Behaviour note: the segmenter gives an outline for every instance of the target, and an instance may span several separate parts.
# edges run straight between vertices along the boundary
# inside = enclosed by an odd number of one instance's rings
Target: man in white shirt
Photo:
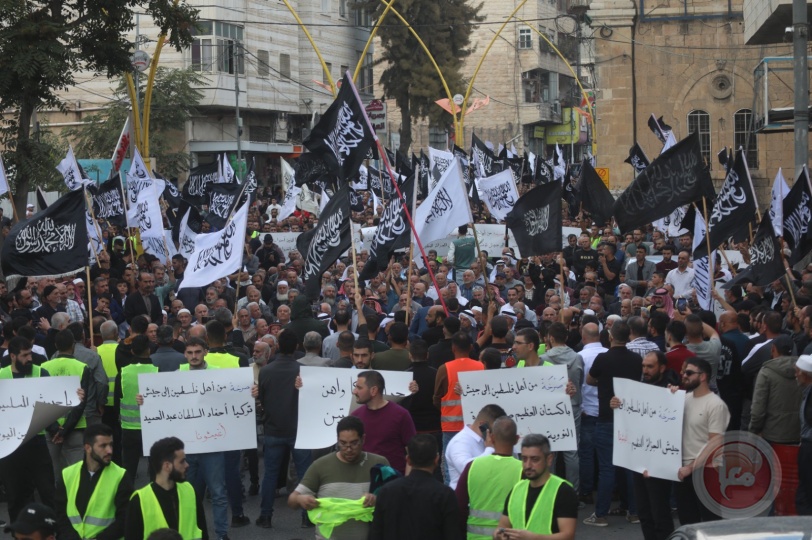
[[[448,486],[455,490],[460,476],[469,462],[478,457],[494,453],[492,436],[490,429],[496,419],[507,414],[499,405],[491,404],[482,408],[473,423],[465,426],[462,430],[453,437],[446,447],[444,455],[448,468]]]
[[[694,276],[694,269],[688,267],[690,259],[690,254],[686,251],[680,251],[678,257],[678,266],[667,273],[665,283],[674,286],[674,299],[683,298],[688,299],[692,297],[694,290],[692,284]]]
[[[580,481],[579,494],[582,501],[592,504],[592,493],[594,489],[595,465],[594,455],[595,448],[593,439],[599,412],[597,386],[592,386],[583,382],[581,390],[582,400],[581,431],[579,449]],[[607,351],[600,343],[600,331],[596,323],[586,323],[581,330],[583,348],[579,353],[584,365],[584,373],[588,373],[591,368],[596,356]]]

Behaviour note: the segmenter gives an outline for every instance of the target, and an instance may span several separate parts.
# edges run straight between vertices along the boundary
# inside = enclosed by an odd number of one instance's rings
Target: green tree
[[[447,97],[439,76],[419,43],[406,27],[398,21],[394,15],[388,14],[378,32],[383,51],[376,65],[384,66],[380,79],[386,97],[395,101],[402,114],[400,151],[406,153],[412,144],[412,120],[427,118],[432,126],[446,128],[452,121],[451,116],[435,104],[435,100]],[[473,51],[469,46],[472,31],[476,28],[475,23],[485,20],[480,14],[483,3],[473,6],[466,0],[396,0],[393,6],[418,33],[437,63],[452,93],[463,93],[465,83],[461,73],[463,62]],[[379,0],[365,0],[354,3],[355,7],[369,10],[377,20],[386,8]]]
[[[183,130],[186,122],[196,114],[195,109],[203,95],[196,87],[206,82],[199,74],[189,69],[185,70],[164,68],[158,68],[154,84],[150,119],[150,157],[156,158],[159,170],[163,175],[170,177],[188,169],[190,162],[189,154],[179,142],[184,140]],[[126,88],[123,82],[115,94],[114,101],[102,111],[85,118],[83,124],[65,131],[65,135],[73,141],[77,156],[84,158],[109,159],[115,147],[122,128],[131,111]]]
[[[34,111],[43,108],[66,110],[58,94],[75,84],[75,74],[82,71],[114,78],[131,69],[130,60],[132,45],[126,38],[126,33],[134,27],[134,11],[145,12],[153,18],[157,27],[167,34],[168,43],[179,50],[191,43],[193,26],[197,17],[197,11],[184,4],[176,4],[169,0],[0,0],[0,111],[12,111],[3,115],[0,127],[0,141],[7,150],[6,157],[15,172],[12,182],[16,188],[15,203],[20,210],[24,209],[25,199],[33,181],[51,173],[49,169],[57,163],[51,160],[51,145],[31,138],[31,121]]]

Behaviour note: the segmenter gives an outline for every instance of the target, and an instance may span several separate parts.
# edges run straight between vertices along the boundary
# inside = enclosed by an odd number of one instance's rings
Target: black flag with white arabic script
[[[344,184],[356,174],[371,148],[375,143],[375,136],[351,78],[345,73],[337,97],[323,115],[303,144],[312,152],[322,158],[330,171]]]
[[[399,186],[404,199],[399,198],[396,194],[387,200],[377,228],[369,247],[369,257],[359,276],[360,281],[370,279],[388,266],[389,256],[393,251],[409,246],[411,238],[411,229],[404,211],[403,199],[411,206],[413,191],[415,183],[413,175]]]
[[[641,173],[644,169],[650,165],[650,161],[643,150],[636,141],[633,146],[630,148],[629,155],[624,162],[628,163],[633,167],[635,176]]]
[[[784,270],[783,260],[780,254],[781,246],[776,236],[768,213],[764,214],[752,244],[749,249],[750,259],[750,264],[749,268],[754,285],[761,286],[767,285],[782,277]]]
[[[518,199],[512,210],[506,216],[505,223],[512,232],[522,257],[531,257],[560,251],[561,247],[562,215],[562,187],[560,182],[551,182],[533,188]]]
[[[491,149],[481,140],[474,134],[472,134],[472,151],[471,149],[472,162],[475,169],[475,176],[478,178],[490,177],[502,170],[501,166],[496,165],[496,157]]]
[[[181,226],[182,220],[189,210],[191,210],[187,223],[187,227],[196,234],[199,234],[203,228],[204,219],[199,209],[195,206],[182,199],[180,204],[175,214],[175,219],[172,224],[172,240],[177,243],[180,242]]]
[[[214,162],[209,164],[200,165],[190,170],[187,180],[182,189],[182,198],[188,202],[197,206],[201,206],[208,203],[208,197],[206,187],[209,184],[219,182],[219,176],[218,163]]]
[[[210,184],[207,189],[209,197],[208,210],[205,220],[213,227],[218,230],[223,228],[234,210],[238,205],[244,187],[236,182],[230,182],[228,183],[218,183]]]
[[[614,215],[622,233],[646,225],[670,214],[679,207],[695,201],[712,190],[712,180],[701,153],[698,134],[693,133],[661,154],[643,171],[636,178],[614,203]]]
[[[109,223],[122,228],[126,227],[126,214],[120,175],[117,172],[112,178],[102,183],[92,195],[94,215],[97,220],[105,220]]]
[[[746,228],[747,224],[753,220],[757,206],[745,157],[744,151],[740,149],[736,155],[733,166],[729,169],[724,182],[708,215],[709,241],[704,241],[694,249],[693,256],[694,260],[706,256],[709,242],[711,249],[715,249],[742,227]]]
[[[293,167],[295,174],[295,182],[298,187],[309,184],[322,176],[330,172],[325,162],[319,155],[312,153],[304,153],[294,162]]]
[[[794,264],[803,258],[812,248],[812,241],[809,237],[810,228],[809,226],[812,219],[812,192],[807,170],[805,167],[783,201],[783,238],[792,251],[789,263]]]
[[[35,214],[29,219],[16,223],[10,230],[3,243],[1,256],[3,273],[9,282],[9,289],[13,289],[20,277],[34,278],[48,276],[57,278],[71,276],[84,269],[88,264],[88,236],[86,222],[86,208],[84,191],[80,189],[65,195],[42,211]]]
[[[592,166],[588,159],[584,159],[581,168],[581,175],[579,183],[579,196],[583,209],[588,211],[595,219],[593,220],[601,226],[611,220],[615,201],[611,193]]]
[[[327,203],[322,211],[317,224],[315,228],[299,235],[296,242],[297,250],[302,254],[304,261],[301,277],[305,285],[305,294],[312,301],[318,300],[320,293],[321,275],[351,246],[351,212],[348,193],[350,188],[345,184]]]

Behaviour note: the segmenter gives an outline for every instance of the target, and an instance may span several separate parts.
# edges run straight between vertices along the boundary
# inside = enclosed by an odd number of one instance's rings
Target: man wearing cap
[[[26,218],[30,218],[34,215],[35,211],[35,208],[33,204],[28,204],[26,208]]]
[[[5,532],[11,532],[13,536],[16,540],[55,540],[56,536],[56,516],[53,510],[49,507],[45,505],[37,503],[30,503],[20,512],[17,518],[8,526],[4,528]]]
[[[132,483],[126,475],[125,470],[112,462],[113,446],[113,433],[111,428],[103,424],[97,424],[86,428],[84,435],[84,459],[64,469],[57,482],[56,503],[58,535],[60,539],[79,540],[89,539],[106,540],[114,540],[124,537],[126,508],[133,491]]]
[[[37,320],[43,318],[50,322],[53,315],[58,312],[65,312],[64,308],[60,306],[61,297],[57,285],[47,285],[44,289],[43,293],[40,295],[41,305],[34,313],[34,319]]]

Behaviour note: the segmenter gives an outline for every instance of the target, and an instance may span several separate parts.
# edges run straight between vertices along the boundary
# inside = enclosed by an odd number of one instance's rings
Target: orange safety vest
[[[464,426],[463,415],[460,396],[453,392],[458,380],[458,374],[461,372],[484,370],[484,365],[479,361],[468,358],[462,358],[450,361],[444,364],[446,368],[448,377],[448,385],[446,394],[441,398],[441,428],[443,432],[460,432]]]

